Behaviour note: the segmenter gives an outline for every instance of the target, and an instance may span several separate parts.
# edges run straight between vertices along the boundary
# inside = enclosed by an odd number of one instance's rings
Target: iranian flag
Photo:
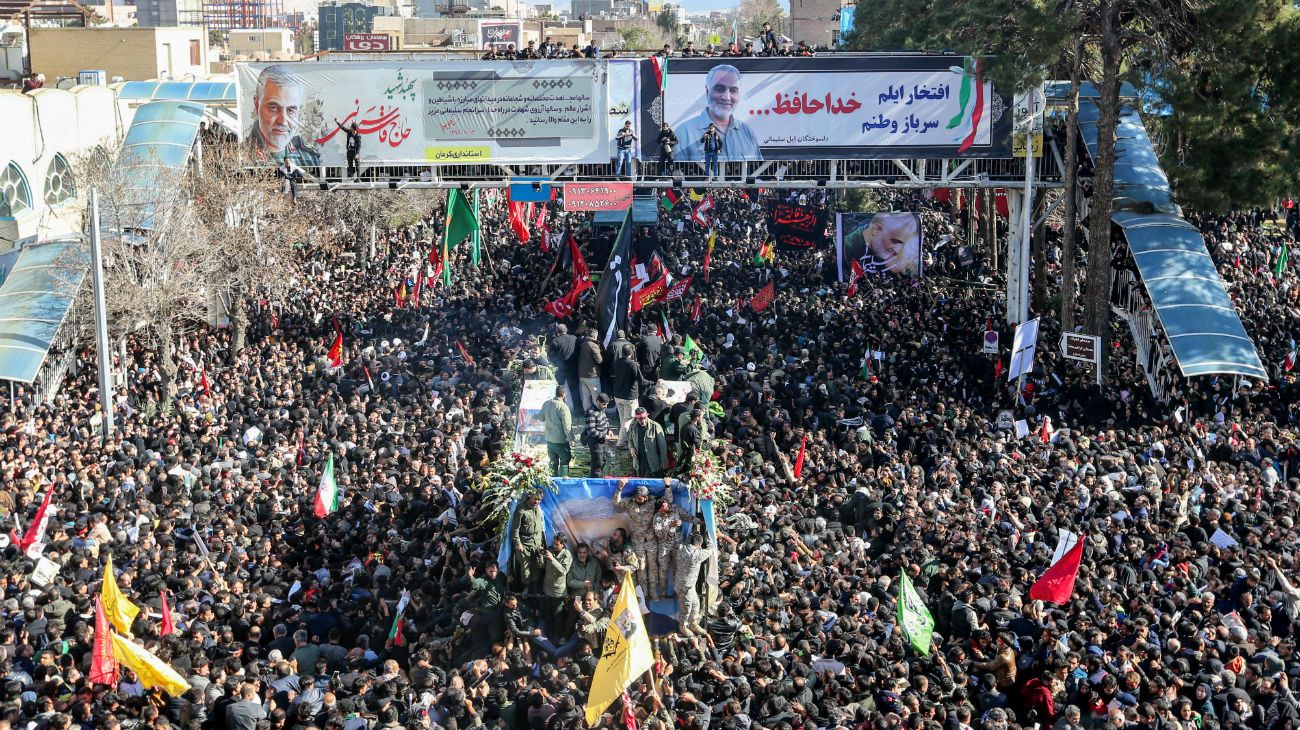
[[[315,499],[314,511],[315,517],[322,518],[337,511],[339,504],[340,493],[334,474],[332,452],[328,458]]]
[[[400,599],[397,605],[393,624],[388,638],[393,641],[393,646],[404,646],[406,642],[403,631],[404,617],[404,612],[410,601],[410,596],[409,591],[403,591]]]

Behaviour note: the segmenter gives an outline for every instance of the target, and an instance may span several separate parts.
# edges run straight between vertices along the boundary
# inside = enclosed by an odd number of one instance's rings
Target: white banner
[[[1017,326],[1014,337],[1010,365],[1008,372],[1008,382],[1016,379],[1022,375],[1027,374],[1032,370],[1040,321],[1036,318]]]
[[[346,165],[347,129],[356,124],[362,164],[438,164],[608,161],[608,100],[605,63],[588,61],[505,62],[478,61],[338,62],[237,64],[239,115],[247,162],[277,165],[286,158],[303,167]]]
[[[642,135],[639,108],[639,65],[641,61],[637,59],[617,59],[608,61],[608,91],[609,113],[608,127],[609,139],[609,158],[614,160],[617,156],[615,138],[626,122],[632,122],[634,134]],[[633,145],[633,158],[640,158],[640,145]],[[653,128],[648,134],[657,139],[658,130]]]

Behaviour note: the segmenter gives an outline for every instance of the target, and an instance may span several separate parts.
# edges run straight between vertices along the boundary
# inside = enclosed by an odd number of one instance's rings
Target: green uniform
[[[568,596],[582,596],[587,589],[585,583],[590,580],[593,590],[598,590],[600,586],[600,580],[602,573],[602,567],[599,561],[593,557],[589,557],[585,564],[578,560],[574,560],[570,566],[567,577]]]
[[[511,526],[512,544],[512,578],[519,582],[526,591],[535,592],[539,591],[544,568],[542,552],[545,548],[544,525],[540,505],[531,508],[524,504],[520,504],[516,511]]]
[[[686,381],[690,383],[693,390],[703,403],[708,403],[712,399],[715,386],[715,379],[704,370],[695,370],[686,377]]]
[[[688,362],[683,358],[674,356],[664,361],[661,365],[661,379],[672,381],[680,381],[684,379],[689,372],[690,366]]]
[[[507,589],[507,580],[505,574],[498,572],[496,579],[490,579],[485,576],[472,578],[470,582],[471,590],[481,596],[482,606],[484,610],[493,608],[500,604],[503,599]]]

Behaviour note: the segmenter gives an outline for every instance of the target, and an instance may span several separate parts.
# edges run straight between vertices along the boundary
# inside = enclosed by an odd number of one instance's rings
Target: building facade
[[[790,37],[794,43],[805,41],[812,47],[822,46],[833,47],[838,44],[840,29],[840,12],[844,0],[790,0],[791,18]]]
[[[33,69],[47,76],[47,85],[53,85],[60,77],[77,78],[79,72],[85,70],[104,70],[109,80],[117,78],[128,81],[167,78],[175,79],[188,75],[203,77],[209,73],[207,31],[201,28],[128,28],[98,27],[40,28],[34,27],[29,30],[29,57]]]
[[[204,23],[203,5],[201,0],[136,0],[136,18],[138,27],[202,27]]]

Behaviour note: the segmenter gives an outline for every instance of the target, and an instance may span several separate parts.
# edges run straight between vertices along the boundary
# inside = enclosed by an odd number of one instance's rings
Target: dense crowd
[[[720,600],[706,611],[701,632],[669,630],[653,638],[656,671],[630,688],[628,713],[644,728],[923,730],[1188,730],[1300,728],[1295,645],[1300,593],[1296,379],[1281,365],[1296,317],[1296,268],[1266,277],[1294,232],[1258,213],[1197,219],[1275,378],[1233,392],[1229,382],[1185,382],[1180,403],[1157,404],[1120,348],[1107,387],[1044,347],[1020,403],[980,344],[986,327],[1000,319],[996,274],[949,205],[916,194],[878,202],[923,214],[927,278],[870,277],[851,299],[837,278],[833,246],[756,265],[766,199],[757,193],[716,192],[717,241],[706,283],[701,269],[708,232],[690,222],[688,203],[661,214],[658,235],[666,267],[695,281],[686,297],[633,315],[624,334],[644,383],[632,398],[664,421],[681,413],[659,407],[653,383],[673,367],[686,334],[704,351],[704,414],[697,430],[673,429],[668,440],[712,450],[736,480],[737,500],[719,520]],[[181,385],[172,399],[154,350],[132,343],[122,356],[116,432],[103,444],[91,356],[46,406],[7,400],[0,422],[0,518],[26,529],[45,490],[55,490],[45,556],[61,566],[43,586],[33,582],[34,562],[11,544],[0,553],[0,728],[508,728],[578,728],[613,596],[616,556],[560,542],[570,565],[543,573],[544,601],[497,570],[497,536],[485,525],[479,475],[508,447],[521,380],[570,368],[542,305],[563,293],[566,272],[547,277],[556,253],[516,242],[500,203],[483,205],[484,261],[471,266],[466,244],[453,251],[451,285],[424,285],[415,306],[395,307],[393,289],[438,240],[440,215],[382,237],[376,254],[319,255],[286,298],[254,301],[249,344],[227,361],[228,331],[203,329],[180,342]],[[143,686],[129,671],[111,688],[88,682],[95,597],[110,554],[124,595],[145,607],[131,632],[193,686],[179,698]],[[1068,604],[1046,605],[1027,596],[1065,529],[1086,544],[1078,583]],[[896,605],[900,572],[906,572],[936,620],[932,652],[919,654],[901,635]],[[315,490],[329,457],[343,495],[336,514],[314,517]],[[595,374],[605,395],[630,400],[609,353]],[[573,421],[606,418],[610,433],[624,427],[610,398],[585,415],[579,392]],[[566,325],[580,339],[596,321],[587,298]],[[758,313],[744,303],[775,281],[776,301]],[[161,592],[165,591],[178,631],[161,637]],[[1002,410],[1031,425],[1029,438],[999,426]],[[798,481],[788,467],[806,436],[807,458]],[[327,351],[341,331],[343,367],[331,369]],[[625,709],[615,704],[598,725],[624,726]],[[409,595],[399,639],[390,634],[402,596]],[[665,308],[676,339],[654,335]],[[552,211],[551,232],[580,223]],[[803,193],[806,205],[831,205],[817,193]],[[1038,438],[1044,417],[1051,417],[1052,440]],[[578,230],[589,256],[596,236]]]

